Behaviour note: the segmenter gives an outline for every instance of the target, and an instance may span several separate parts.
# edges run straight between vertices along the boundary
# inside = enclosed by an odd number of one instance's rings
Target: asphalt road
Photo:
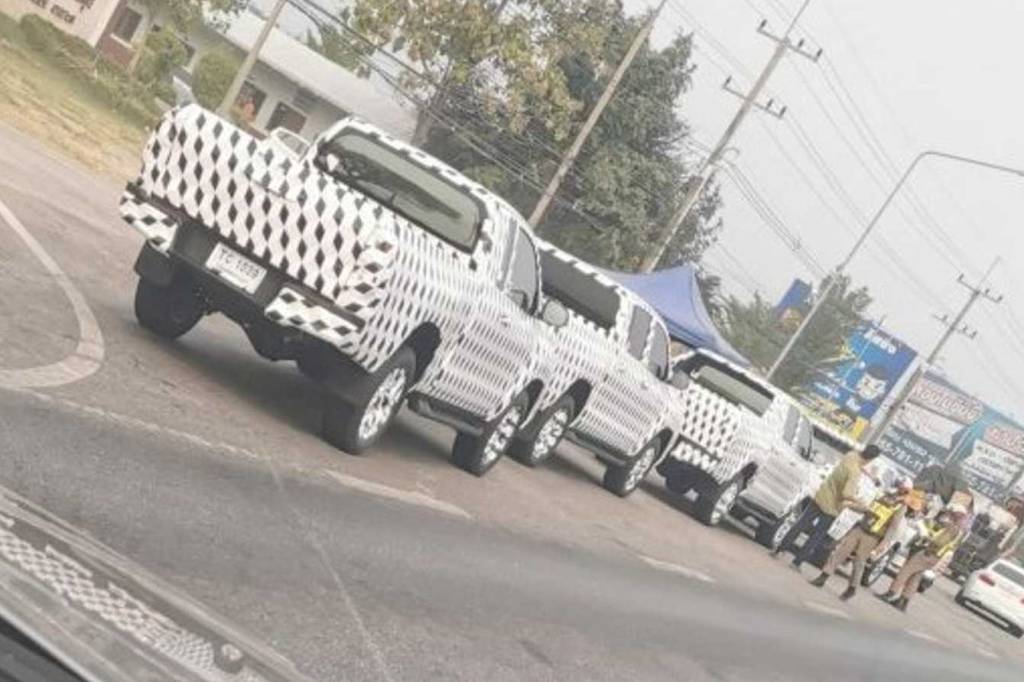
[[[102,338],[81,344],[88,325],[60,282],[0,218],[0,447],[5,456],[0,482],[67,519],[270,643],[317,680],[623,680],[869,680],[1020,679],[1021,643],[952,604],[947,584],[916,602],[905,617],[865,595],[846,605],[835,600],[839,584],[818,592],[770,558],[741,532],[703,527],[682,514],[687,505],[652,483],[626,501],[594,486],[600,470],[586,454],[565,447],[554,466],[533,472],[508,461],[480,481],[448,465],[449,431],[407,415],[372,457],[352,458],[333,451],[315,437],[319,393],[289,365],[262,362],[231,326],[212,318],[179,343],[165,343],[141,332],[130,318],[131,264],[140,242],[116,218],[117,184],[67,165],[21,136],[0,126],[0,200],[67,276],[95,319]]]

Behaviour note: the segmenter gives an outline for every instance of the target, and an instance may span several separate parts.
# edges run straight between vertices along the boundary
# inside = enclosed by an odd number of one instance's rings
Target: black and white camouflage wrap
[[[295,160],[193,104],[168,114],[150,138],[134,190],[123,195],[122,216],[164,253],[174,239],[174,222],[156,207],[139,200],[137,195],[156,199],[217,234],[233,248],[265,266],[286,274],[289,281],[265,310],[266,317],[279,324],[297,328],[339,349],[368,371],[374,371],[423,324],[434,325],[442,342],[416,390],[487,418],[495,416],[536,376],[537,366],[549,342],[550,328],[517,307],[503,292],[502,267],[506,253],[521,232],[530,232],[524,220],[504,201],[436,159],[364,122],[348,118],[326,133],[331,136],[348,129],[365,134],[465,190],[479,201],[484,217],[475,249],[466,252],[426,232],[363,194],[335,181],[307,159]]]
[[[595,439],[627,455],[635,454],[665,426],[669,404],[664,393],[664,385],[650,373],[643,361],[632,358],[627,349],[627,335],[633,311],[641,307],[650,314],[654,324],[662,325],[660,318],[644,301],[588,264],[549,243],[541,242],[538,246],[543,251],[593,278],[596,283],[616,291],[620,302],[613,328],[605,330],[571,310],[568,324],[554,333],[554,350],[543,362],[540,373],[547,381],[537,406],[538,413],[550,407],[575,383],[581,380],[591,387],[590,399],[570,425],[571,431]],[[652,331],[648,335],[645,357],[650,351]]]
[[[682,407],[678,433],[680,437],[669,454],[673,458],[693,465],[708,473],[720,484],[730,480],[749,464],[757,464],[757,472],[740,495],[761,508],[780,516],[814,491],[819,479],[815,466],[799,456],[795,443],[786,442],[784,435],[788,414],[795,403],[778,389],[714,353],[701,350],[696,352],[709,356],[732,371],[764,386],[774,396],[765,413],[759,416],[734,404],[696,382],[692,382],[680,395]]]

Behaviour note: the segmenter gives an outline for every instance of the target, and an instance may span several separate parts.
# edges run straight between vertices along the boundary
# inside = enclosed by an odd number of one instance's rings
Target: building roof
[[[261,51],[259,61],[320,98],[377,126],[398,138],[409,139],[415,127],[416,110],[400,93],[377,77],[362,78],[320,54],[280,29],[275,27],[270,33]],[[264,19],[250,12],[243,12],[233,19],[223,34],[230,43],[247,51],[255,42],[264,24]]]

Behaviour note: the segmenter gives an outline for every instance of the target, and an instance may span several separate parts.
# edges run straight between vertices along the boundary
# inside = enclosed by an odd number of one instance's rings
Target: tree
[[[203,20],[213,24],[220,24],[226,17],[237,14],[248,6],[248,0],[141,0],[143,4],[153,12],[165,18],[174,30],[183,33]]]
[[[315,33],[311,30],[307,31],[305,41],[308,46],[330,60],[338,64],[347,70],[365,78],[369,77],[371,73],[370,67],[365,62],[368,51],[365,45],[354,40],[343,32],[334,27],[325,24],[318,27]]]
[[[680,150],[690,130],[677,108],[680,97],[690,89],[692,39],[682,35],[659,51],[644,45],[588,139],[540,228],[542,236],[579,256],[607,268],[635,270],[650,247],[661,225],[669,218],[690,176]],[[537,188],[543,186],[554,172],[567,140],[559,140],[540,117],[529,115],[518,128],[503,110],[487,108],[487,96],[473,82],[452,90],[448,99],[435,108],[435,114],[450,125],[435,127],[425,143],[427,149],[500,194],[527,216],[540,196]],[[577,128],[600,95],[612,69],[641,25],[641,19],[627,18],[620,12],[611,23],[598,60],[587,51],[570,51],[557,62],[572,97],[582,103],[572,122]],[[711,183],[699,206],[673,242],[663,261],[666,265],[682,261],[698,262],[706,248],[713,242],[722,223],[716,218],[721,199],[716,183]]]
[[[209,109],[215,109],[220,105],[241,65],[241,61],[233,54],[220,50],[214,50],[202,56],[196,65],[193,75],[192,89],[198,103]]]
[[[146,37],[141,56],[135,71],[135,78],[153,94],[169,102],[174,102],[174,94],[171,88],[171,75],[174,69],[187,63],[188,56],[182,41],[172,31],[166,30],[150,31]]]
[[[453,91],[471,85],[494,106],[502,106],[513,129],[521,129],[528,119],[539,121],[560,140],[569,135],[572,116],[580,105],[571,97],[563,70],[552,68],[569,50],[596,54],[602,44],[610,18],[614,18],[618,3],[613,0],[435,0],[428,2],[413,0],[352,0],[351,26],[376,46],[406,54],[421,74],[406,74],[404,85],[424,101],[413,140],[417,144],[423,144],[436,124],[433,110],[445,106]]]
[[[844,275],[839,281],[826,303],[814,317],[786,360],[775,375],[774,382],[785,390],[797,392],[808,384],[815,374],[828,366],[829,361],[840,353],[846,340],[854,329],[861,324],[872,299],[866,287],[854,288],[850,278]],[[774,308],[756,293],[753,301],[746,304],[731,296],[725,305],[723,332],[731,344],[758,368],[765,371],[773,364],[787,341],[800,323],[799,319],[780,319]]]

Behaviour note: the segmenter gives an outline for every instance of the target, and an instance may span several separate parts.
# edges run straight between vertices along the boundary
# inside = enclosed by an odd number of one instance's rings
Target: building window
[[[249,81],[245,81],[236,100],[236,105],[245,120],[250,124],[254,121],[260,110],[266,98],[266,93]]]
[[[112,31],[113,35],[124,42],[131,43],[142,21],[142,15],[138,12],[128,7],[125,7],[116,22]]]
[[[306,122],[306,117],[295,109],[284,102],[279,102],[275,108],[266,126],[266,131],[271,131],[279,127],[287,129],[297,134],[301,134],[301,131]]]

